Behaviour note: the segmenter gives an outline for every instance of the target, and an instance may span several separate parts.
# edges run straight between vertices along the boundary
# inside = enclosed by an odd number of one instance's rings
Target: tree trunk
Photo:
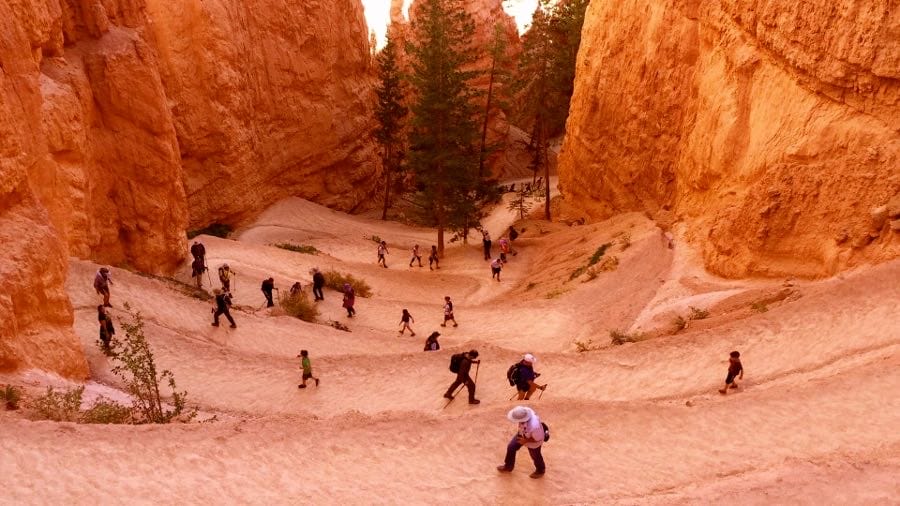
[[[392,151],[391,147],[387,147],[384,167],[385,173],[385,190],[383,211],[381,220],[386,220],[390,199],[391,176],[392,168]]]
[[[488,131],[489,117],[492,100],[492,93],[495,76],[496,63],[496,59],[492,59],[492,64],[490,74],[488,91],[483,126],[479,156],[479,165],[478,176],[480,181],[483,178],[484,170],[486,143],[487,131]]]
[[[545,140],[543,147],[543,160],[545,172],[544,171],[545,187],[545,218],[547,221],[551,221],[550,186],[550,175],[547,143]]]

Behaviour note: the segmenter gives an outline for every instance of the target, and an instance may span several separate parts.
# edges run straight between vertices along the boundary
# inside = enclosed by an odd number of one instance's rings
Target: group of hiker
[[[377,264],[387,269],[386,257],[389,253],[386,241],[382,240],[378,243],[377,250]],[[419,267],[424,267],[422,262],[420,248],[419,244],[414,244],[411,251],[411,258],[409,262],[409,267],[412,268],[417,261]],[[428,259],[430,270],[439,269],[439,259],[437,246],[432,244]]]
[[[500,283],[500,275],[503,267],[508,261],[510,254],[514,256],[518,254],[513,248],[513,243],[520,233],[511,225],[507,230],[505,235],[498,240],[499,255],[492,260],[492,240],[488,229],[482,229],[482,241],[484,257],[485,261],[491,261],[490,267],[493,279]]]

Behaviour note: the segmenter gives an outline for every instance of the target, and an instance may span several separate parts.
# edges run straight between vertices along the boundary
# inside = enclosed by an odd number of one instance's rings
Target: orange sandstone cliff
[[[892,2],[861,3],[850,0],[817,0],[806,2],[747,0],[605,0],[590,3],[578,59],[576,83],[559,170],[561,190],[576,212],[598,220],[621,211],[642,210],[665,221],[683,221],[687,239],[699,248],[709,269],[725,276],[768,275],[824,276],[858,264],[900,256],[896,203],[888,205],[900,192],[900,12]]]

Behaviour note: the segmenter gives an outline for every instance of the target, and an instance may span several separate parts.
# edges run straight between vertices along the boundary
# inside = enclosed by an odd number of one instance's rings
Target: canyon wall
[[[701,249],[708,268],[724,276],[771,275],[825,276],[858,264],[900,256],[900,238],[879,210],[900,192],[900,10],[892,0],[861,3],[851,0],[795,2],[784,0],[597,0],[589,7],[579,54],[575,89],[560,164],[560,186],[573,213],[599,220],[622,211],[643,210],[665,223],[684,222],[687,239]]]
[[[296,195],[349,211],[365,203],[379,169],[371,132],[372,79],[365,25],[359,0],[220,2],[141,0],[5,0],[0,3],[0,241],[0,368],[38,367],[78,378],[88,374],[79,342],[71,330],[73,312],[64,290],[67,257],[75,256],[156,274],[172,273],[186,257],[185,230],[215,222],[236,223],[250,218],[281,197]]]

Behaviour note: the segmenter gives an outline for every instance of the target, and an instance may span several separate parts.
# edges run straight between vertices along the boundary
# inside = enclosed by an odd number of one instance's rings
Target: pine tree
[[[438,230],[438,253],[443,257],[445,229],[464,231],[473,223],[479,207],[480,181],[477,173],[478,155],[475,93],[468,83],[479,74],[471,70],[476,54],[470,43],[475,30],[473,21],[463,7],[463,0],[425,0],[417,4],[417,12],[411,24],[413,38],[406,48],[412,70],[409,79],[415,90],[416,100],[412,107],[409,166],[415,176],[421,202],[429,220]]]
[[[489,50],[491,66],[488,72],[489,80],[483,120],[481,142],[479,152],[479,167],[478,172],[479,178],[484,178],[484,167],[487,156],[492,149],[487,144],[487,135],[491,112],[493,108],[501,108],[505,105],[500,101],[495,100],[495,85],[502,86],[501,91],[506,91],[506,85],[511,77],[508,68],[510,59],[507,53],[508,45],[506,30],[500,22],[494,26],[491,43]]]
[[[388,210],[390,206],[392,175],[400,171],[400,164],[403,157],[403,120],[408,112],[407,108],[403,105],[404,95],[403,83],[397,60],[397,47],[388,34],[386,45],[378,55],[376,59],[378,76],[380,83],[376,91],[378,102],[376,108],[376,118],[378,122],[378,127],[375,132],[375,137],[382,149],[382,157],[384,176],[384,198],[382,219],[386,221]]]

